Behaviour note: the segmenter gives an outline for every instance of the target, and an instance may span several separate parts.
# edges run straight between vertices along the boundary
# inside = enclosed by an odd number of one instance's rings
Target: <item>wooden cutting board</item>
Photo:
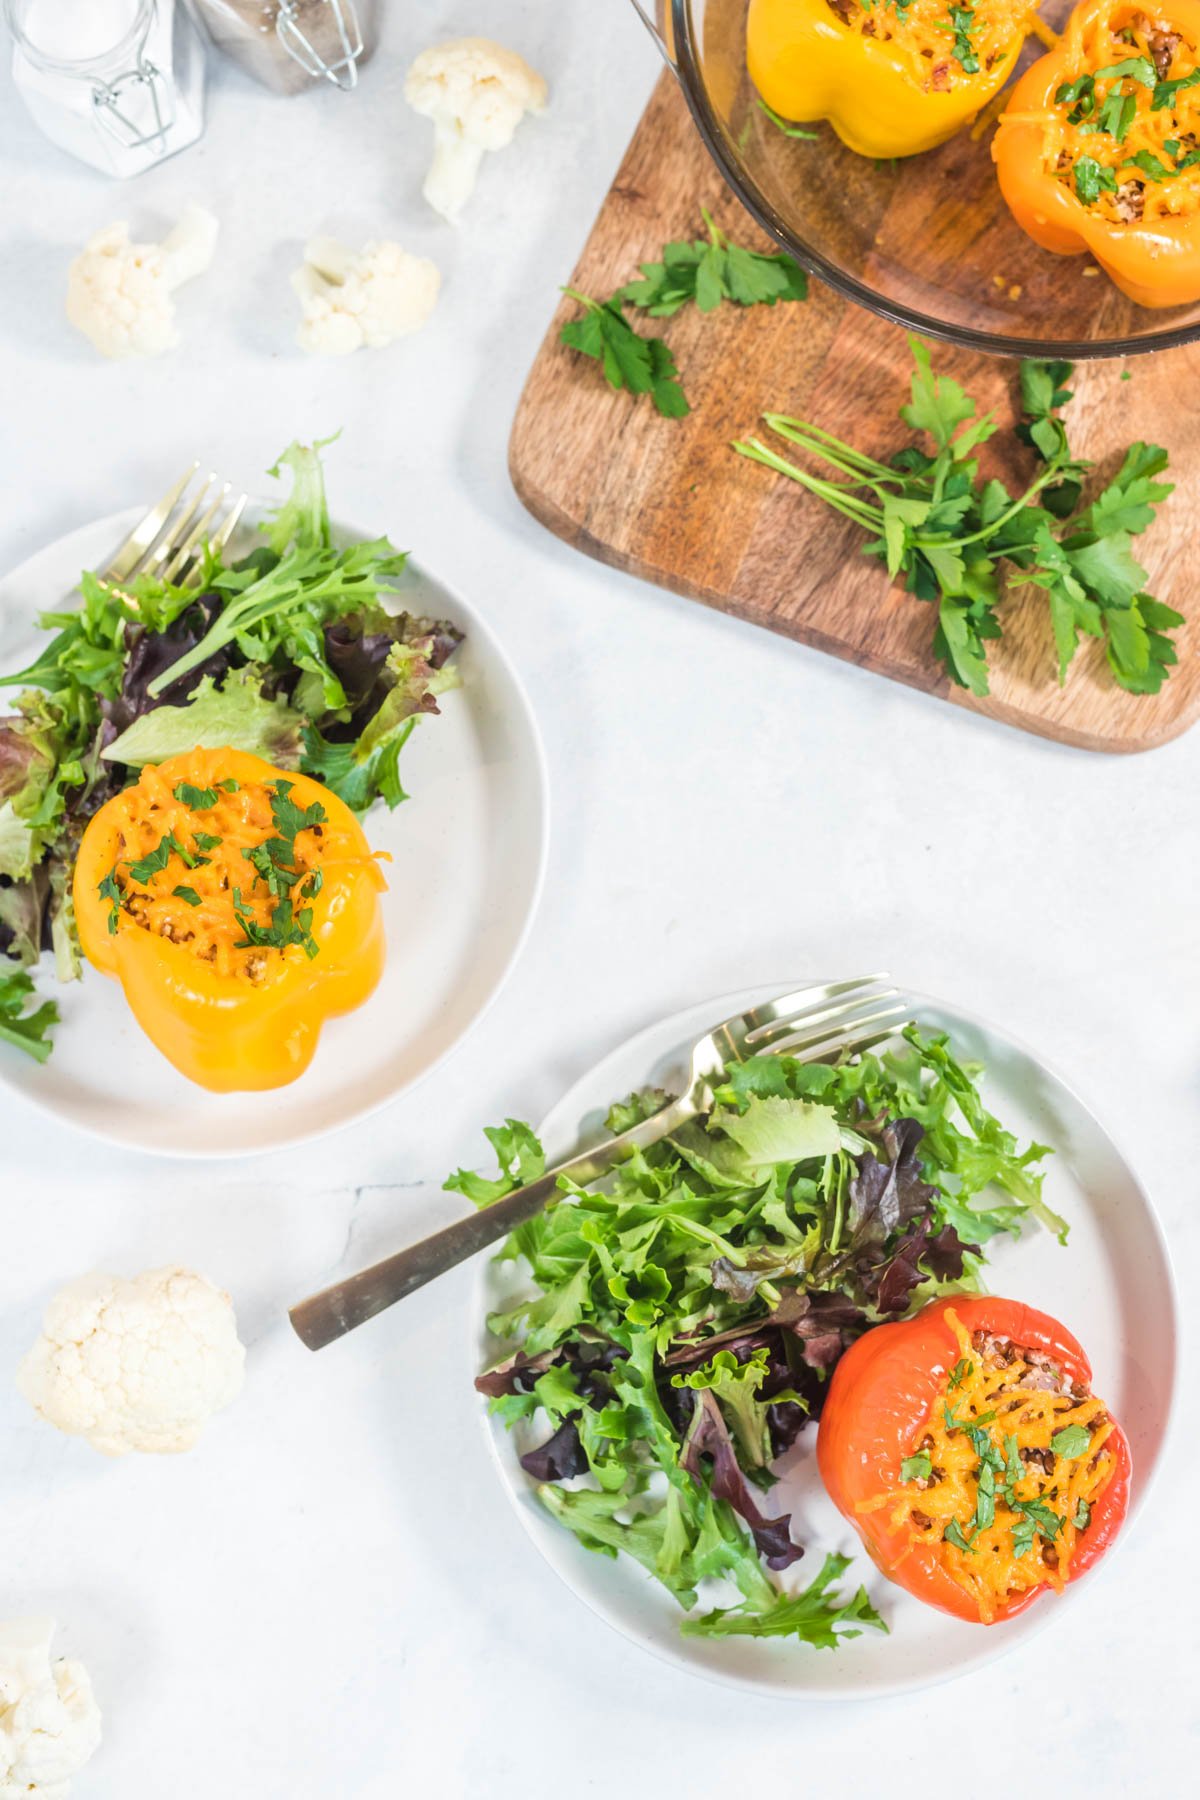
[[[578,309],[564,300],[549,329],[523,392],[510,443],[510,472],[521,501],[550,531],[602,561],[895,679],[1040,735],[1096,751],[1153,749],[1187,729],[1200,713],[1200,626],[1194,618],[1177,635],[1180,663],[1157,697],[1130,696],[1113,683],[1099,645],[1085,639],[1060,690],[1046,603],[1035,589],[1014,589],[1003,603],[1004,638],[989,646],[992,694],[980,701],[948,681],[930,650],[935,610],[889,584],[880,565],[861,556],[863,534],[790,481],[731,452],[731,439],[756,433],[759,416],[768,409],[801,416],[880,457],[913,440],[897,416],[912,366],[903,333],[814,283],[807,304],[742,309],[727,305],[706,317],[690,307],[664,325],[694,411],[683,421],[661,419],[650,402],[609,390],[596,365],[560,345],[559,326]],[[1177,489],[1137,547],[1153,593],[1185,614],[1191,613],[1193,517],[1200,486],[1200,347],[1115,363],[1079,365],[1067,415],[1073,448],[1111,475],[1124,446],[1138,437],[1168,445]],[[671,76],[662,75],[570,281],[583,292],[606,298],[667,242],[700,234],[702,205],[741,242],[769,248],[709,161]],[[934,368],[955,375],[979,404],[1012,419],[1017,363],[934,345]],[[1032,474],[1032,464],[1005,466],[993,440],[983,451],[985,473],[1002,475],[1017,493]]]

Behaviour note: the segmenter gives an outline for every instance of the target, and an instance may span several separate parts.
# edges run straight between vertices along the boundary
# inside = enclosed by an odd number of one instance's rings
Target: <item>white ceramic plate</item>
[[[1020,1242],[991,1240],[990,1288],[1051,1312],[1081,1339],[1093,1364],[1096,1391],[1110,1402],[1130,1438],[1135,1472],[1132,1512],[1140,1505],[1163,1448],[1176,1379],[1176,1298],[1167,1250],[1150,1201],[1108,1134],[1067,1085],[1003,1032],[938,1002],[915,999],[920,1024],[948,1031],[961,1056],[985,1063],[984,1097],[1009,1129],[1055,1147],[1047,1161],[1046,1198],[1072,1225],[1067,1249],[1034,1225]],[[804,1586],[829,1549],[855,1555],[846,1582],[864,1582],[892,1629],[889,1637],[871,1630],[832,1653],[778,1640],[683,1638],[678,1629],[680,1614],[669,1594],[634,1563],[592,1554],[544,1512],[517,1458],[522,1445],[485,1411],[485,1427],[500,1476],[533,1543],[576,1595],[624,1636],[679,1667],[717,1680],[797,1699],[863,1699],[917,1688],[967,1672],[1023,1642],[1109,1573],[1112,1555],[1076,1589],[1046,1598],[1008,1625],[978,1628],[936,1612],[881,1578],[824,1492],[815,1468],[815,1431],[803,1432],[768,1510],[793,1513],[793,1533],[809,1550],[784,1578],[787,1586]],[[685,1048],[705,1029],[745,1006],[803,985],[796,979],[706,1002],[640,1033],[600,1062],[567,1093],[544,1122],[541,1135],[552,1160],[604,1137],[603,1118],[612,1101],[648,1083],[670,1087]],[[529,1290],[515,1265],[490,1262],[481,1272],[478,1294],[479,1367],[496,1358],[500,1348],[486,1330],[486,1316]]]
[[[60,987],[45,967],[37,985],[57,999],[62,1013],[52,1056],[43,1067],[0,1046],[0,1082],[67,1124],[130,1147],[165,1155],[197,1157],[238,1156],[279,1149],[345,1126],[391,1101],[439,1065],[493,1000],[521,949],[540,896],[548,840],[548,786],[543,749],[527,697],[507,657],[478,611],[410,563],[403,579],[403,604],[418,612],[448,617],[467,634],[458,656],[463,685],[442,698],[440,716],[421,721],[402,753],[400,776],[411,798],[393,813],[378,805],[367,817],[371,846],[392,853],[384,906],[389,956],[381,985],[361,1010],[327,1024],[311,1068],[292,1086],[261,1095],[211,1095],[180,1076],[144,1037],[125,1005],[119,984],[86,971],[82,982]],[[63,605],[84,568],[100,567],[143,512],[143,507],[90,524],[40,551],[0,584],[0,667],[20,667],[39,644],[31,625],[38,611]],[[345,527],[345,539],[365,535]]]

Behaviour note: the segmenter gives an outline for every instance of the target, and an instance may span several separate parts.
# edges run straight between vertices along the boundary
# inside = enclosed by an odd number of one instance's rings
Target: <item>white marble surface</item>
[[[700,1685],[645,1658],[588,1615],[537,1559],[491,1477],[472,1394],[467,1272],[315,1359],[290,1334],[287,1301],[455,1214],[442,1174],[479,1153],[479,1126],[510,1111],[533,1117],[606,1048],[658,1014],[779,971],[878,967],[991,1016],[1041,1049],[1109,1121],[1158,1199],[1188,1292],[1200,1238],[1194,1203],[1200,977],[1195,921],[1200,733],[1143,758],[1105,760],[1014,734],[621,577],[569,552],[524,516],[505,478],[505,438],[525,370],[656,71],[652,51],[628,6],[406,2],[389,8],[385,48],[358,94],[275,102],[229,71],[211,81],[208,135],[195,151],[120,189],[40,144],[0,74],[0,384],[3,400],[0,562],[9,567],[53,534],[160,489],[164,473],[198,453],[249,485],[291,436],[345,429],[330,465],[336,500],[416,548],[427,565],[486,605],[528,680],[552,760],[556,810],[549,887],[532,946],[492,1014],[438,1079],[357,1133],[263,1163],[195,1169],[98,1150],[0,1098],[0,1510],[4,1539],[0,1615],[50,1608],[92,1670],[106,1716],[106,1745],[75,1791],[94,1800],[440,1795],[713,1794],[760,1789],[912,1797],[980,1771],[1082,1797],[1181,1793],[1198,1749],[1193,1656],[1200,1586],[1189,1540],[1197,1489],[1194,1362],[1186,1371],[1182,1417],[1157,1492],[1114,1563],[1021,1658],[950,1689],[867,1707],[800,1710]],[[251,1353],[246,1394],[187,1459],[111,1464],[33,1419],[9,1379],[53,1288],[93,1265],[129,1270],[178,1257],[231,1288]],[[426,133],[399,99],[404,59],[437,35],[485,28],[521,49],[551,78],[553,107],[488,174],[458,237],[425,216],[417,191]],[[218,269],[182,301],[186,350],[159,365],[104,366],[61,319],[66,262],[89,232],[121,215],[156,237],[188,196],[212,204],[225,224]],[[442,262],[447,288],[434,325],[410,345],[332,365],[296,353],[287,274],[311,231],[393,235]]]

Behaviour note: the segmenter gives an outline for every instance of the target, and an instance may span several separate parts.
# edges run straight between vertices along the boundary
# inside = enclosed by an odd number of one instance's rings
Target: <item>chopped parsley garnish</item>
[[[906,1482],[929,1479],[932,1472],[932,1461],[928,1452],[920,1451],[902,1460],[901,1467],[901,1481]]]
[[[129,874],[136,881],[145,885],[155,875],[165,870],[172,854],[177,854],[188,868],[198,867],[203,859],[196,856],[183,845],[173,832],[168,832],[160,840],[156,848],[145,856],[129,864]]]
[[[1049,1539],[1056,1538],[1064,1522],[1060,1515],[1056,1514],[1044,1501],[1033,1499],[1016,1501],[1014,1508],[1035,1525],[1040,1534]]]
[[[1007,1434],[1005,1441],[1005,1497],[1011,1507],[1016,1505],[1015,1487],[1017,1482],[1024,1476],[1024,1464],[1020,1454],[1017,1438],[1015,1434]]]
[[[302,831],[322,826],[328,818],[319,801],[302,810],[290,798],[292,783],[281,781],[270,790],[273,820],[278,834],[241,852],[270,893],[278,899],[288,899],[294,886],[305,880],[306,870],[296,867],[295,837]],[[304,894],[313,898],[320,891],[321,881],[320,871],[312,871]]]
[[[1001,1472],[1004,1467],[1004,1458],[986,1430],[976,1424],[969,1424],[964,1427],[965,1434],[969,1439],[979,1459],[981,1469],[985,1468],[992,1472]],[[988,1415],[988,1419],[996,1417],[993,1413]]]
[[[279,780],[268,792],[271,796],[271,807],[273,819],[280,837],[291,847],[295,838],[301,831],[314,828],[328,822],[325,810],[321,802],[315,802],[305,809],[298,807],[290,797],[294,784],[289,781]]]
[[[1071,83],[1063,84],[1055,92],[1055,103],[1071,107],[1068,117],[1071,123],[1078,124],[1090,117],[1095,107],[1095,84],[1093,75],[1084,74]]]
[[[1123,142],[1136,113],[1136,96],[1114,92],[1102,104],[1096,116],[1095,123],[1088,128],[1092,132],[1110,134],[1118,144]]]
[[[211,810],[217,804],[219,796],[216,788],[201,789],[182,781],[174,789],[174,797],[181,803],[193,811]]]
[[[1075,190],[1078,199],[1085,205],[1093,205],[1103,191],[1115,192],[1118,184],[1113,170],[1106,168],[1090,157],[1081,157],[1076,162],[1073,169]]]
[[[1124,60],[1114,65],[1095,71],[1094,76],[1095,81],[1106,80],[1131,79],[1149,88],[1155,88],[1157,81],[1157,71],[1149,56],[1139,55]]]
[[[194,835],[195,843],[200,851],[209,851],[219,847],[223,840],[218,836],[197,831]]]
[[[1085,1500],[1080,1499],[1072,1522],[1076,1530],[1085,1530],[1090,1523],[1091,1511],[1089,1504]]]
[[[116,874],[119,862],[114,864],[108,874],[98,885],[98,893],[101,899],[107,899],[110,903],[110,910],[107,923],[109,935],[116,935],[121,902],[121,890],[116,881]]]
[[[234,912],[245,935],[235,948],[284,948],[299,944],[311,960],[320,950],[312,934],[313,906],[309,905],[295,910],[291,893],[299,883],[300,899],[312,901],[320,892],[324,882],[321,870],[308,871],[296,867],[295,839],[302,831],[315,829],[327,823],[327,815],[320,801],[302,809],[291,798],[293,783],[281,780],[268,790],[277,835],[242,852],[275,900],[270,926],[260,926],[246,908],[240,888],[234,890]]]
[[[218,787],[227,793],[232,794],[239,791],[239,784],[237,780],[233,778],[227,778],[217,783]]]
[[[1091,1444],[1091,1434],[1083,1427],[1077,1424],[1070,1424],[1055,1433],[1051,1439],[1051,1448],[1056,1455],[1073,1461],[1085,1454]]]
[[[948,1542],[961,1551],[968,1554],[975,1554],[970,1541],[964,1534],[957,1520],[952,1519],[945,1529],[943,1534],[944,1540]]]
[[[1024,1556],[1031,1549],[1036,1532],[1036,1527],[1032,1519],[1022,1517],[1013,1527],[1011,1535],[1013,1553],[1016,1558]]]
[[[962,1382],[973,1374],[974,1366],[970,1360],[962,1357],[951,1371],[947,1383],[948,1390],[960,1386]]]
[[[1027,1553],[1033,1543],[1036,1534],[1048,1540],[1053,1540],[1063,1527],[1064,1520],[1043,1501],[1034,1499],[1026,1500],[1009,1499],[1012,1509],[1022,1515],[1012,1529],[1012,1541],[1014,1554],[1019,1557]]]
[[[950,21],[954,31],[954,42],[951,53],[966,74],[973,74],[979,71],[980,65],[973,46],[970,33],[974,20],[974,7],[950,7],[949,12]]]
[[[1151,102],[1151,109],[1157,111],[1173,105],[1176,95],[1181,91],[1200,84],[1200,67],[1185,76],[1171,80],[1160,80],[1155,84]]]
[[[993,1525],[995,1516],[995,1477],[993,1469],[988,1462],[984,1462],[979,1467],[975,1518],[972,1536]]]
[[[174,896],[183,900],[190,906],[195,907],[201,904],[200,895],[192,888],[185,885],[175,886],[172,891]]]
[[[261,926],[246,909],[240,889],[234,889],[233,900],[235,915],[245,935],[235,948],[267,948],[283,950],[292,945],[300,945],[311,960],[320,951],[311,932],[313,913],[311,906],[294,913],[291,899],[280,899],[273,908],[270,926]]]
[[[1142,150],[1130,155],[1125,166],[1135,166],[1153,181],[1161,181],[1167,179],[1177,171],[1173,168],[1168,166],[1150,151]]]

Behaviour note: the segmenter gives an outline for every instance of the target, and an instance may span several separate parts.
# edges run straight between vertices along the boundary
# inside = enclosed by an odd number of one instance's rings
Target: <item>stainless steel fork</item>
[[[324,1347],[500,1239],[545,1208],[555,1197],[560,1176],[567,1175],[585,1186],[630,1155],[670,1135],[682,1122],[712,1110],[713,1092],[727,1065],[761,1054],[789,1053],[812,1062],[867,1048],[893,1034],[910,1017],[909,1008],[884,975],[878,975],[800,989],[729,1018],[702,1036],[692,1047],[682,1091],[653,1116],[601,1145],[557,1165],[537,1180],[472,1215],[297,1304],[288,1314],[299,1337],[312,1351]]]
[[[196,462],[163,496],[132,531],[110,561],[101,578],[104,583],[117,588],[139,575],[151,574],[181,586],[194,586],[199,582],[202,565],[201,553],[206,543],[219,553],[228,543],[249,499],[245,493],[230,501],[232,485],[210,472],[193,492],[188,494],[200,465]]]

